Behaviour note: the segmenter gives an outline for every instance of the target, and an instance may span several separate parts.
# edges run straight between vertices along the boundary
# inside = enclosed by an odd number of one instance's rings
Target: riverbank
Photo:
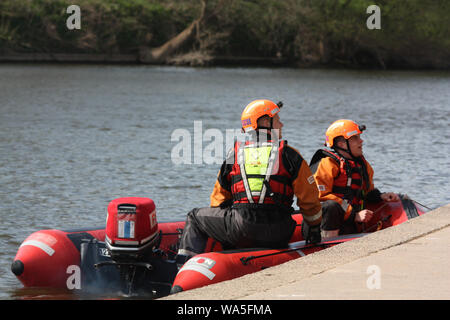
[[[450,280],[447,273],[450,268],[450,203],[402,224],[373,233],[361,238],[350,241],[292,261],[232,280],[180,293],[163,298],[167,300],[306,300],[312,299],[325,300],[329,299],[340,300],[450,300]]]
[[[199,53],[188,53],[180,56],[176,56],[163,62],[153,62],[145,61],[140,54],[99,54],[79,53],[75,54],[69,53],[11,53],[7,54],[0,54],[0,63],[45,63],[94,64],[105,64],[118,65],[123,64],[173,66],[204,67],[278,67],[310,69],[338,69],[361,70],[404,70],[417,71],[450,70],[450,67],[438,67],[428,64],[413,67],[406,65],[391,66],[388,68],[377,65],[356,65],[341,63],[325,64],[309,64],[305,65],[283,58],[248,57],[242,56],[212,56]]]
[[[142,60],[139,54],[93,54],[47,53],[15,53],[13,54],[0,54],[0,63],[14,63],[18,62],[23,63],[90,63],[96,64],[98,63],[113,64],[148,64],[148,62]],[[213,66],[265,66],[269,67],[274,66],[289,66],[289,62],[285,59],[279,58],[249,57],[206,56],[200,55],[185,55],[187,56],[174,58],[164,63],[157,63],[164,65]]]
[[[291,67],[319,67],[340,66],[352,68],[395,69],[450,69],[450,40],[448,36],[450,29],[450,3],[446,2],[412,0],[407,2],[394,0],[379,4],[378,28],[368,28],[368,20],[371,15],[367,12],[372,0],[320,1],[294,0],[281,1],[273,0],[250,1],[238,0],[229,1],[221,0],[138,0],[134,1],[114,0],[78,0],[80,29],[70,29],[67,25],[70,14],[65,10],[72,4],[70,0],[39,0],[25,1],[5,0],[0,3],[0,57],[1,61],[43,62],[87,62],[167,64],[199,66],[218,65],[277,65],[281,63]]]

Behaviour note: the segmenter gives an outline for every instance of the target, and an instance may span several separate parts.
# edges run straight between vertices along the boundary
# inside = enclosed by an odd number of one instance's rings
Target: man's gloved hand
[[[313,226],[309,226],[308,230],[309,228],[308,234],[306,240],[306,244],[316,244],[321,242],[321,236],[320,223],[319,225]]]

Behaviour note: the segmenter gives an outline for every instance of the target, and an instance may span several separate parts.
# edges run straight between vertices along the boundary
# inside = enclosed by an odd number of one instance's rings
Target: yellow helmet
[[[247,105],[242,113],[241,118],[242,127],[246,133],[249,130],[257,130],[257,120],[261,117],[266,115],[272,118],[280,111],[281,103],[277,104],[269,100],[260,99],[262,100],[255,100],[251,102]]]

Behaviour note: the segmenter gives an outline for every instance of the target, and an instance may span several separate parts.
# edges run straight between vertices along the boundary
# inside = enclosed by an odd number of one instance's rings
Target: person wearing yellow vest
[[[374,170],[363,155],[363,141],[360,136],[367,127],[360,125],[351,120],[341,119],[332,123],[327,129],[325,145],[332,150],[323,149],[316,151],[310,163],[319,191],[319,198],[322,203],[323,213],[323,219],[321,225],[323,239],[343,234],[357,233],[357,223],[367,222],[373,217],[373,212],[365,208],[365,202],[394,201],[399,201],[399,196],[394,193],[382,193],[374,187],[373,178]]]
[[[234,147],[228,154],[220,169],[214,188],[210,197],[210,208],[196,208],[188,213],[184,230],[181,239],[177,259],[180,264],[189,258],[204,251],[208,236],[220,242],[224,248],[235,248],[256,247],[277,248],[287,246],[296,226],[296,222],[291,216],[294,211],[292,206],[295,196],[304,220],[311,227],[306,237],[309,243],[320,243],[320,225],[322,216],[321,205],[318,199],[318,189],[309,166],[297,150],[288,145],[286,140],[281,140],[283,123],[281,122],[279,114],[282,103],[276,104],[269,100],[255,100],[246,106],[241,116],[242,130],[246,133],[247,141],[235,141]]]

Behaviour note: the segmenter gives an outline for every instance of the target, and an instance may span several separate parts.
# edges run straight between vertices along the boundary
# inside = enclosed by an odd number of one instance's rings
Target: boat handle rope
[[[292,248],[294,249],[289,249],[284,251],[268,254],[257,256],[252,256],[244,257],[240,258],[240,262],[241,261],[243,265],[248,265],[248,261],[259,258],[285,253],[291,252],[301,249],[299,248]],[[381,227],[383,222],[387,221],[388,220],[393,216],[391,214],[380,219],[376,224],[365,230],[363,228],[363,232],[367,232],[372,230],[375,227],[377,227],[377,232]],[[327,249],[328,245],[318,243],[320,244],[312,245],[309,247],[317,247],[321,246]],[[384,204],[374,211],[374,214],[381,210],[382,209],[388,204],[384,202]],[[301,224],[297,224],[296,226],[301,226]]]
[[[306,248],[321,247],[326,248],[330,246],[327,244],[319,244],[321,243],[313,245],[312,245],[304,247],[294,248],[283,251],[267,254],[256,256],[241,257],[240,260],[241,261],[243,265],[248,265],[249,261],[252,260],[259,258],[276,255],[286,253],[293,252],[302,249]]]
[[[429,210],[430,211],[434,210],[430,208],[429,207],[422,204],[416,201],[411,199],[412,201],[421,206]]]

